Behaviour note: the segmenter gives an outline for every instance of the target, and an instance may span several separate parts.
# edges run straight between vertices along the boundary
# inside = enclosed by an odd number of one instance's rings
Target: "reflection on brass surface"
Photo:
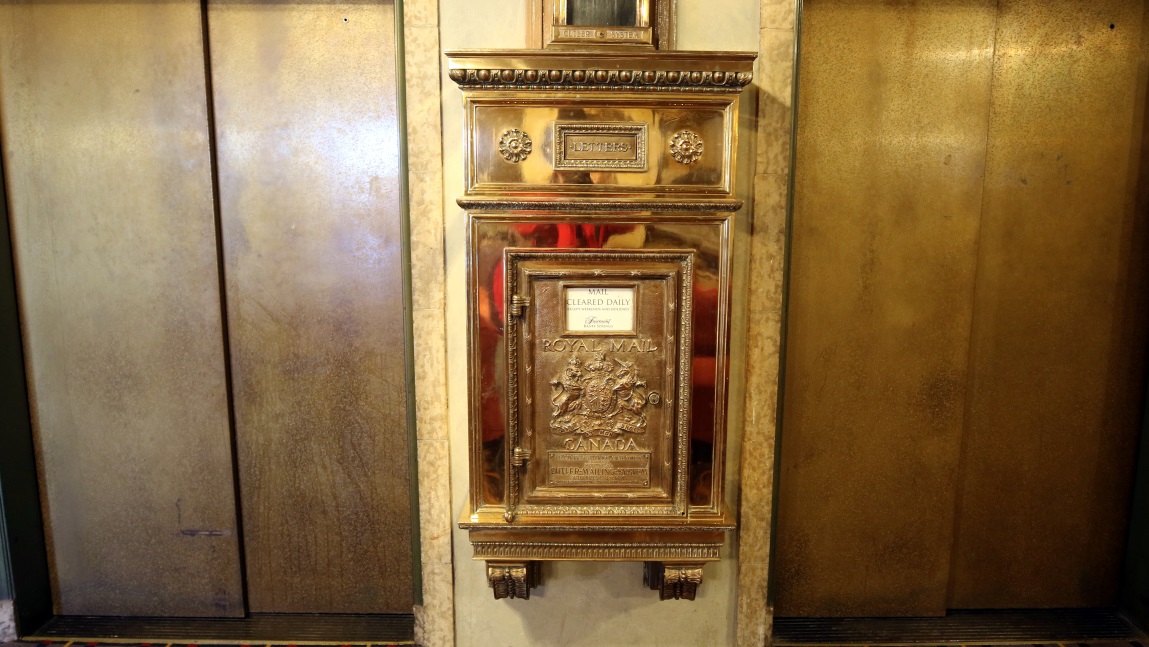
[[[804,4],[789,306],[774,585],[777,616],[926,615],[954,608],[1105,607],[1116,604],[1129,503],[1129,481],[1143,406],[1149,263],[1146,258],[1146,53],[1149,43],[1144,2],[1007,1],[892,5],[821,0]]]
[[[525,133],[517,129],[511,129],[504,132],[499,140],[498,150],[501,156],[507,161],[513,163],[517,163],[527,158],[532,151],[533,143],[530,137]]]
[[[541,570],[538,563],[534,561],[520,562],[503,562],[487,561],[488,582],[496,599],[510,598],[529,599],[530,591],[541,581]]]
[[[1000,3],[993,86],[972,335],[961,508],[955,532],[950,606],[955,608],[1112,607],[1118,603],[1136,449],[1144,410],[1149,266],[1149,195],[1146,87],[1149,34],[1144,1],[1109,0],[1093,2],[1012,0]]]
[[[221,223],[232,342],[235,417],[250,611],[264,612],[409,613],[413,604],[410,495],[403,321],[399,145],[393,3],[308,4],[212,2],[208,4],[219,162]]]
[[[703,140],[695,133],[688,130],[677,132],[672,138],[668,146],[675,161],[681,164],[690,164],[696,161],[703,154]]]
[[[505,252],[506,294],[527,296],[531,308],[507,318],[508,414],[507,431],[512,453],[522,449],[537,460],[524,463],[521,490],[519,468],[508,470],[507,519],[520,515],[588,514],[593,515],[679,515],[685,512],[689,393],[689,357],[693,262],[692,253],[642,250],[611,251],[544,251],[509,248]],[[634,335],[580,338],[565,332],[566,285],[586,285],[589,278],[599,287],[624,286],[636,290]],[[635,452],[654,457],[640,487],[618,488],[637,467],[593,467],[601,482],[612,481],[610,490],[588,493],[584,487],[572,487],[569,479],[550,479],[556,469],[575,469],[567,459],[561,467],[549,461],[568,453]],[[678,394],[662,403],[655,415],[646,414],[648,389]],[[535,429],[549,429],[549,434],[535,434]],[[520,375],[531,379],[520,383]]]
[[[701,580],[701,563],[716,560],[731,522],[724,509],[726,389],[730,294],[731,214],[742,205],[732,198],[738,88],[748,83],[753,56],[687,53],[643,56],[617,53],[599,56],[574,51],[560,55],[550,52],[462,52],[450,54],[450,75],[463,89],[466,119],[464,136],[468,248],[470,495],[459,524],[469,531],[476,558],[486,560],[496,597],[529,594],[527,564],[537,559],[673,562],[656,576],[661,597],[692,599]],[[504,163],[492,143],[512,126],[531,137],[542,153],[513,165]],[[674,162],[669,140],[686,129],[714,144],[690,166]],[[677,146],[693,151],[694,141]]]
[[[0,3],[0,127],[27,374],[56,614],[115,616],[241,616],[244,604],[234,497],[212,189],[200,2],[177,0],[169,2]]]
[[[699,563],[665,563],[649,561],[644,564],[644,582],[650,589],[659,591],[660,600],[677,599],[695,600],[696,592],[703,579],[703,565]]]
[[[694,315],[692,389],[690,488],[694,516],[706,508],[718,513],[717,501],[722,501],[723,463],[711,464],[711,455],[722,452],[722,431],[724,423],[725,382],[717,377],[726,372],[725,320],[719,318],[719,299],[725,294],[723,262],[719,254],[726,238],[727,222],[722,214],[678,212],[673,224],[616,224],[579,220],[553,220],[560,216],[551,213],[546,220],[523,220],[523,216],[484,212],[473,220],[471,237],[472,335],[473,389],[472,410],[473,444],[482,450],[472,455],[473,507],[480,512],[485,504],[499,506],[498,516],[502,519],[505,484],[504,474],[509,457],[505,449],[505,379],[500,377],[502,338],[503,251],[505,245],[551,247],[585,246],[614,247],[625,241],[627,246],[692,249],[695,254],[695,285],[692,301]],[[589,349],[593,347],[593,338],[582,337]],[[637,233],[643,234],[636,244],[631,238]],[[652,215],[639,216],[649,223]],[[560,344],[559,348],[569,352],[570,348]]]
[[[493,95],[467,98],[465,154],[467,187],[471,196],[484,195],[512,197],[515,193],[537,195],[542,192],[568,194],[608,194],[638,198],[644,195],[681,199],[685,195],[728,197],[732,191],[735,146],[725,133],[734,126],[734,96],[688,96],[667,107],[649,96],[617,101],[590,97],[566,100],[556,107],[554,99],[523,98],[510,105]],[[508,164],[496,145],[510,123],[527,134],[543,154],[533,155],[517,164]],[[675,162],[670,144],[674,136],[686,126],[705,141],[714,143],[703,157],[689,166]],[[555,128],[554,123],[567,124],[578,119],[590,124],[583,130],[592,136],[576,137],[582,148],[573,158],[569,138],[562,135],[574,127]],[[605,138],[594,132],[606,126],[610,129],[645,130],[642,141],[621,139]],[[619,144],[626,144],[627,151],[619,151]],[[636,157],[627,161],[633,149]]]
[[[628,169],[647,170],[646,123],[609,123],[555,122],[553,130],[553,169],[609,170]]]
[[[776,548],[772,584],[778,616],[936,616],[945,612],[962,429],[985,148],[996,2],[888,4],[815,0],[804,5],[794,186],[785,373],[780,441]]]
[[[733,192],[733,167],[737,141],[736,124],[737,94],[750,79],[753,56],[725,54],[667,53],[639,57],[624,52],[600,57],[577,54],[559,56],[551,52],[464,51],[449,53],[449,74],[464,90],[465,111],[464,152],[467,199],[482,196],[561,194],[605,194],[633,199],[647,196],[682,202],[682,196],[729,198]],[[510,125],[526,133],[544,152],[516,164],[507,164],[494,144]],[[670,144],[674,135],[688,129],[708,144],[707,154],[691,165],[675,163]],[[564,134],[575,126],[584,129],[572,142]],[[643,129],[642,137],[627,138],[627,129]]]

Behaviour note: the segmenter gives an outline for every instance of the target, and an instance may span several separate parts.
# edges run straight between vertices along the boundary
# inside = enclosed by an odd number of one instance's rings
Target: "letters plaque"
[[[555,122],[554,127],[554,156],[553,165],[555,169],[610,170],[626,170],[645,171],[647,167],[646,142],[647,124],[605,123],[573,123]]]

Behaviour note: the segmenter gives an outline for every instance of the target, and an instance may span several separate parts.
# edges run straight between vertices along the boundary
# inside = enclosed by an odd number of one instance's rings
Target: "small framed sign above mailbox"
[[[633,335],[635,331],[635,319],[637,286],[597,285],[577,285],[565,284],[563,288],[565,307],[565,334],[572,335]]]

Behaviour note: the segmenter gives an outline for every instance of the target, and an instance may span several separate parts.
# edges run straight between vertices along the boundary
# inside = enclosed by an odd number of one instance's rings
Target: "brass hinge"
[[[523,295],[513,295],[511,298],[511,305],[510,316],[515,317],[520,317],[524,316],[526,311],[530,304],[530,297]]]
[[[513,452],[511,462],[516,468],[521,468],[530,460],[531,452],[530,450],[520,447],[516,447]]]

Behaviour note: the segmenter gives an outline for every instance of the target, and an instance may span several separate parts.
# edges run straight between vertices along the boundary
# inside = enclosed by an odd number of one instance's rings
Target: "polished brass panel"
[[[798,112],[794,200],[774,584],[776,611],[779,616],[936,615],[945,610],[963,410],[994,34],[995,2],[877,3],[819,0],[804,4]]]
[[[728,195],[732,192],[734,148],[725,134],[733,125],[734,109],[730,96],[687,98],[668,108],[648,99],[569,100],[557,108],[553,99],[522,98],[508,105],[505,99],[486,97],[467,100],[467,188],[471,194],[556,193],[625,193],[629,195],[687,193]],[[683,130],[694,131],[709,143],[706,152],[690,166],[674,162],[673,137]],[[500,143],[508,127],[524,131],[541,154],[510,161],[502,153]],[[620,139],[626,131],[642,133],[630,136],[629,151],[618,151],[619,146],[583,146],[596,150],[572,151],[571,132],[581,134],[584,145],[591,133],[609,134],[613,130]]]
[[[517,215],[471,213],[472,397],[471,483],[472,502],[462,515],[461,526],[470,528],[476,559],[504,560],[711,561],[718,559],[724,532],[732,526],[723,509],[724,461],[725,413],[726,332],[728,324],[721,295],[728,294],[728,215],[673,213],[671,225],[658,221],[662,214],[610,215],[604,221],[581,215],[529,220]],[[694,356],[687,369],[678,362],[678,400],[691,406],[678,408],[678,440],[672,455],[671,504],[639,505],[616,497],[640,495],[645,488],[634,484],[599,486],[587,503],[576,504],[563,499],[586,500],[586,487],[549,483],[546,467],[552,452],[567,452],[565,445],[507,443],[507,394],[509,375],[500,369],[515,362],[498,358],[506,352],[507,317],[519,309],[527,317],[546,303],[541,290],[508,292],[504,285],[505,250],[539,249],[540,259],[554,255],[557,247],[568,255],[561,268],[577,256],[604,256],[591,268],[607,269],[606,276],[562,278],[576,285],[637,286],[638,313],[647,308],[648,316],[637,315],[636,335],[568,333],[561,306],[544,334],[529,336],[536,360],[530,371],[522,371],[543,393],[517,398],[525,412],[534,405],[533,427],[535,439],[563,441],[569,434],[551,434],[552,420],[560,426],[571,421],[555,408],[564,405],[563,362],[556,361],[545,371],[536,362],[548,344],[558,359],[587,355],[592,365],[597,343],[607,362],[644,354],[656,337],[683,337],[684,318],[675,332],[663,305],[668,302],[689,300],[689,353],[679,350],[680,357]],[[585,449],[598,441],[597,455],[632,460],[647,447],[628,446],[627,440],[651,434],[656,416],[668,414],[674,399],[670,373],[660,379],[656,368],[636,366],[645,384],[646,434],[619,434],[608,449],[602,437],[587,436]],[[611,277],[608,270],[625,268],[618,260],[647,254],[691,259],[690,288],[680,280],[676,299],[671,288],[660,289],[655,300],[641,288],[644,281],[628,272]],[[518,479],[519,468],[538,465],[540,477],[523,479],[530,497],[507,515],[508,475]],[[657,465],[666,459],[650,461],[652,486],[671,465]],[[660,320],[661,335],[642,333]],[[622,342],[637,353],[612,352]],[[627,249],[608,259],[608,249]],[[652,285],[662,281],[656,275],[644,280]],[[545,276],[536,285],[547,288]]]
[[[449,53],[449,77],[463,88],[466,117],[464,139],[468,249],[470,496],[459,522],[468,531],[477,559],[486,560],[494,597],[529,597],[532,566],[538,559],[648,561],[646,581],[665,599],[693,599],[702,578],[702,562],[717,560],[729,523],[723,494],[730,293],[732,212],[742,206],[733,196],[738,90],[750,81],[751,55],[694,54],[641,56],[476,51]],[[507,156],[510,148],[543,153]]]
[[[1144,26],[1146,3],[1117,0],[1090,3],[1010,0],[1002,3],[998,23],[972,341],[961,506],[955,535],[951,607],[1056,607],[1116,605],[1129,508],[1129,493],[1144,393],[1147,282],[1145,100],[1149,34]]]
[[[18,278],[25,349],[57,613],[95,615],[234,616],[243,614],[229,431],[210,161],[200,3],[179,0],[167,2],[0,3],[0,126]]]
[[[567,250],[540,251],[509,248],[505,252],[507,298],[523,293],[529,305],[508,314],[507,340],[508,392],[508,439],[511,445],[507,501],[507,515],[681,515],[685,513],[690,371],[692,253],[642,250],[576,252]],[[588,285],[604,288],[631,287],[634,291],[634,331],[595,336],[565,331],[566,287]],[[562,484],[553,483],[556,470],[562,470]],[[523,493],[519,494],[520,470]]]
[[[211,2],[208,11],[219,147],[220,196],[233,362],[238,449],[251,611],[266,612],[408,613],[412,606],[411,533],[403,328],[402,274],[394,19],[391,3],[314,4],[286,2]]]
[[[488,507],[501,520],[505,511],[507,470],[514,448],[505,444],[508,421],[507,384],[503,369],[506,350],[505,335],[508,299],[504,291],[504,249],[509,248],[625,249],[686,250],[693,251],[690,330],[690,394],[688,491],[692,516],[721,515],[725,464],[712,458],[723,455],[726,393],[727,350],[728,319],[719,304],[729,295],[729,258],[723,250],[728,243],[728,215],[673,213],[673,223],[656,222],[651,214],[633,215],[620,222],[617,213],[608,221],[595,221],[585,216],[549,217],[544,220],[530,220],[521,216],[484,213],[472,215],[470,234],[471,391],[471,504],[477,515]],[[546,420],[535,425],[548,428],[551,411],[545,408]],[[549,406],[550,390],[549,383],[544,391]]]

